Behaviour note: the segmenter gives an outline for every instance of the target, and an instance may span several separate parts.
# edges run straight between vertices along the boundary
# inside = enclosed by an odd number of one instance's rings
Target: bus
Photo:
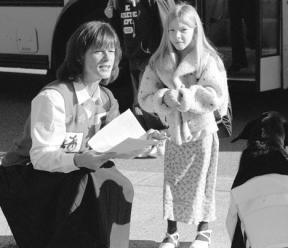
[[[105,20],[103,9],[107,1],[87,0],[0,0],[0,71],[7,72],[33,73],[36,74],[46,74],[55,67],[59,65],[59,61],[62,61],[65,53],[65,44],[69,37],[80,24],[86,21],[98,19]]]
[[[288,89],[288,0],[188,0],[191,4],[195,6],[201,17],[207,35],[222,56],[226,67],[228,71],[229,85],[251,89],[260,92],[278,89]],[[65,53],[65,46],[69,37],[81,23],[92,20],[103,20],[108,21],[104,14],[104,9],[108,0],[0,0],[0,72],[26,73],[48,75],[54,75],[56,69],[63,60]],[[246,2],[255,2],[256,6],[253,11],[255,40],[252,46],[244,36],[244,48],[248,61],[245,67],[230,71],[232,60],[232,32],[239,27],[233,26],[231,10],[229,3],[234,1],[239,3]],[[244,35],[248,27],[245,18],[241,18],[241,24]],[[127,68],[124,60],[122,67],[125,73]]]

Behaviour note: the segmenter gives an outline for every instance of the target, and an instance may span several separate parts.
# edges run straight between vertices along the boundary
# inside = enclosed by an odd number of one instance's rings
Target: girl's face
[[[108,49],[104,48],[96,48],[90,47],[86,52],[84,56],[84,63],[83,74],[84,78],[85,78],[90,81],[95,81],[103,79],[106,79],[110,78],[114,63],[115,59],[115,49],[113,48]]]
[[[195,27],[191,27],[186,24],[182,21],[177,18],[170,22],[168,30],[169,34],[169,39],[172,44],[176,50],[180,51],[184,51],[187,48],[193,48],[194,46],[193,38],[195,34]]]

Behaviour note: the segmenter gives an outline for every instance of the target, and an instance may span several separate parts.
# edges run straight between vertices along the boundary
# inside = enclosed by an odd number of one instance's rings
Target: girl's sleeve
[[[226,73],[224,69],[220,69],[219,66],[214,58],[210,58],[197,83],[198,84],[194,84],[189,88],[182,88],[181,90],[183,98],[182,103],[182,111],[184,112],[188,111],[201,114],[204,113],[211,112],[219,108],[224,102],[228,102],[228,93],[227,78]]]
[[[170,89],[166,88],[150,65],[148,65],[145,70],[142,78],[140,84],[138,96],[138,101],[140,106],[144,111],[152,113],[157,113],[160,117],[161,119],[161,115],[169,113],[169,109],[166,104],[163,103],[163,97],[165,93]]]
[[[78,169],[74,164],[73,157],[74,159],[74,153],[66,153],[60,148],[65,138],[66,131],[65,118],[65,107],[64,100],[61,94],[55,90],[45,90],[39,94],[32,100],[31,113],[31,132],[32,146],[30,152],[31,161],[35,169],[53,172],[62,172],[67,173]]]

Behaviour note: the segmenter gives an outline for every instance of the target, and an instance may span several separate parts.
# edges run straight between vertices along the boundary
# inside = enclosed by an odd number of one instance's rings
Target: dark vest
[[[134,7],[130,0],[120,0],[116,10],[119,15],[121,20],[121,24],[123,39],[123,47],[124,55],[129,58],[148,58],[152,55],[159,45],[161,39],[162,33],[162,26],[159,12],[157,4],[155,0],[149,0],[139,1]]]
[[[79,152],[89,149],[87,142],[95,133],[95,113],[107,112],[113,108],[117,112],[118,112],[118,104],[112,94],[108,89],[101,86],[100,88],[101,90],[100,94],[103,105],[98,105],[96,104],[89,119],[83,106],[78,104],[76,93],[73,84],[69,83],[65,83],[54,81],[43,88],[42,90],[48,89],[52,89],[56,90],[63,96],[65,104],[65,116],[66,133],[83,133],[83,136],[80,150]],[[25,123],[23,133],[21,138],[15,141],[12,147],[5,156],[2,161],[2,166],[19,165],[26,165],[31,163],[29,153],[32,145],[31,134],[30,119],[30,115]],[[65,148],[64,140],[61,148]],[[111,106],[117,104],[116,108]],[[113,115],[117,116],[117,113]]]

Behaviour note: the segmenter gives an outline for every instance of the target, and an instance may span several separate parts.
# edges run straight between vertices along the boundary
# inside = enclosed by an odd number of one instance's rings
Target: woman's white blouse
[[[60,93],[53,89],[47,89],[42,91],[32,100],[31,111],[31,130],[32,146],[30,152],[31,161],[35,169],[43,170],[53,172],[62,172],[66,173],[80,169],[74,165],[74,153],[66,153],[64,150],[60,148],[65,138],[66,133],[65,118],[65,106],[64,99]],[[81,104],[91,99],[85,86],[77,83],[74,83],[78,103]],[[98,88],[92,99],[94,101],[100,98],[100,91],[98,86]],[[90,114],[88,109],[85,109],[88,115]]]

